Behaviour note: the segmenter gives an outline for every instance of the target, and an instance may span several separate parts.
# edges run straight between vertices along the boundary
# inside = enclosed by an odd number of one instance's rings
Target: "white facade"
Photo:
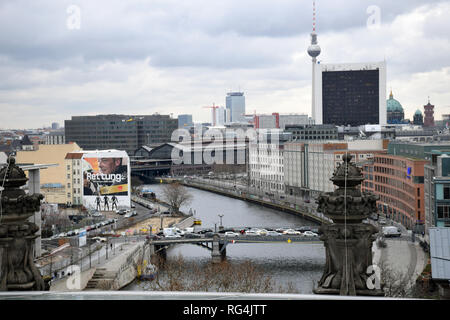
[[[250,143],[249,148],[249,168],[251,185],[262,190],[269,191],[284,192],[283,153],[283,146],[277,143]]]
[[[45,144],[51,145],[54,144],[65,144],[65,137],[64,133],[58,134],[52,134],[52,133],[45,136]]]
[[[343,162],[343,157],[347,151],[352,155],[352,161],[357,163],[368,160],[373,157],[375,153],[383,150],[383,144],[382,140],[378,141],[372,140],[360,140],[351,142],[343,141],[338,141],[331,143],[313,142],[304,144],[292,142],[284,144],[284,180],[286,193],[292,193],[292,189],[300,188],[305,190],[309,190],[314,194],[321,192],[331,192],[335,190],[335,187],[330,179],[339,163]]]
[[[386,98],[386,63],[384,60],[383,62],[365,63],[332,64],[316,64],[313,78],[314,82],[313,105],[313,110],[312,114],[315,124],[323,124],[322,85],[322,73],[326,71],[347,71],[370,70],[379,70],[379,125],[386,125],[387,121]]]
[[[79,155],[74,157],[70,157],[66,156],[65,162],[66,168],[66,181],[65,185],[66,195],[66,203],[69,203],[73,205],[82,205],[83,187],[83,177],[82,158],[83,152],[74,152],[67,155]]]
[[[284,182],[286,186],[298,188],[304,188],[307,186],[306,181],[304,159],[305,155],[303,143],[286,143],[284,146]]]

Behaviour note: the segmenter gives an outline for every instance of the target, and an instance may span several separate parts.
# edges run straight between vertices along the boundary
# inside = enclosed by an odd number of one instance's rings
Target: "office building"
[[[362,190],[372,192],[380,197],[377,203],[379,212],[384,214],[388,218],[400,223],[410,230],[417,224],[424,220],[425,215],[424,192],[424,165],[428,163],[427,160],[404,156],[389,154],[378,154],[374,156],[373,163],[368,163],[363,166],[363,173],[366,179],[362,185]]]
[[[253,118],[254,129],[282,129],[284,130],[287,125],[304,125],[313,124],[313,119],[306,114],[285,114],[273,113],[270,115],[254,115]]]
[[[184,128],[188,129],[188,128],[193,126],[192,114],[183,114],[178,116],[178,128]]]
[[[255,188],[265,191],[272,191],[281,193],[284,192],[283,154],[284,141],[280,140],[277,144],[269,141],[262,142],[251,142],[249,145],[249,169],[250,185]]]
[[[316,141],[306,142],[301,142],[291,141],[284,144],[284,176],[285,192],[290,195],[300,196],[306,199],[317,196],[322,192],[331,192],[335,190],[335,187],[330,179],[338,165],[342,160],[346,152],[352,155],[352,162],[360,163],[372,158],[377,153],[385,152],[387,145],[387,140],[357,140],[355,141],[317,142]]]
[[[291,133],[291,140],[294,141],[321,140],[338,140],[338,128],[333,125],[287,125],[284,130]]]
[[[244,92],[228,92],[226,98],[226,108],[230,115],[229,121],[226,122],[246,122],[245,115],[245,99]]]
[[[53,131],[55,132],[51,132],[45,135],[45,144],[65,144],[65,135],[63,131]]]
[[[227,114],[226,110],[228,110],[224,107],[222,106],[216,109],[216,125],[221,126],[223,126],[227,121]]]
[[[378,124],[385,125],[387,116],[386,107],[386,62],[380,62],[378,63],[329,64],[317,64],[315,67],[314,102],[313,117],[316,124],[331,124],[339,126],[344,125],[356,126],[368,124]]]
[[[124,150],[129,154],[133,154],[135,150],[144,145],[149,145],[158,144],[170,141],[173,131],[178,128],[178,119],[171,118],[169,115],[161,115],[157,114],[149,115],[121,115],[111,114],[109,115],[83,116],[73,116],[71,120],[65,120],[65,131],[66,141],[71,142],[75,142],[85,150],[100,150],[111,149]]]

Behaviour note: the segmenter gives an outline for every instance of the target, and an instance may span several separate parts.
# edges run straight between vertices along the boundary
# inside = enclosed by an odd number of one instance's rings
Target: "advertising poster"
[[[112,211],[121,208],[130,208],[130,174],[129,157],[125,151],[103,152],[99,152],[93,153],[85,153],[82,158],[83,162],[83,204],[86,208],[101,211]]]

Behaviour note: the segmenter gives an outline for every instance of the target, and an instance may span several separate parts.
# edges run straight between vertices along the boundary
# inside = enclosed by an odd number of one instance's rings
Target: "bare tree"
[[[413,288],[410,277],[407,272],[403,272],[399,270],[394,270],[389,264],[384,261],[380,261],[378,265],[380,269],[381,281],[380,281],[386,297],[392,297],[405,298],[413,296]]]
[[[250,261],[246,261],[239,263],[224,261],[218,264],[207,263],[202,265],[186,262],[181,255],[160,265],[160,271],[155,280],[150,283],[143,283],[144,289],[162,291],[193,291],[216,292],[230,292],[263,293],[277,292],[284,293],[295,293],[296,291],[292,283],[290,283],[285,287],[281,285],[277,286],[273,279],[258,268]]]
[[[172,183],[164,186],[163,189],[163,200],[168,203],[171,207],[174,213],[179,213],[180,206],[189,204],[192,200],[192,196],[185,187],[178,183]]]

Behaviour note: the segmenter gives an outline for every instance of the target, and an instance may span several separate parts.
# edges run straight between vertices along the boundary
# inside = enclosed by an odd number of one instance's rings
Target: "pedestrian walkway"
[[[373,257],[374,264],[380,265],[385,264],[390,269],[394,271],[399,275],[407,275],[409,282],[409,287],[413,286],[417,278],[421,273],[426,265],[427,259],[426,255],[420,246],[418,242],[412,242],[408,240],[386,239],[387,248],[378,248],[375,241],[373,247],[374,254]]]
[[[98,280],[102,278],[110,280],[114,279],[116,274],[123,264],[124,265],[130,253],[143,243],[142,241],[123,243],[108,251],[108,259],[106,259],[106,252],[104,249],[102,255],[100,252],[96,258],[97,253],[94,253],[90,261],[86,258],[87,269],[80,272],[73,272],[72,276],[64,277],[51,283],[50,291],[58,291],[62,292],[71,291],[80,291],[88,288],[91,289],[96,289],[90,281],[97,273],[96,279]]]

